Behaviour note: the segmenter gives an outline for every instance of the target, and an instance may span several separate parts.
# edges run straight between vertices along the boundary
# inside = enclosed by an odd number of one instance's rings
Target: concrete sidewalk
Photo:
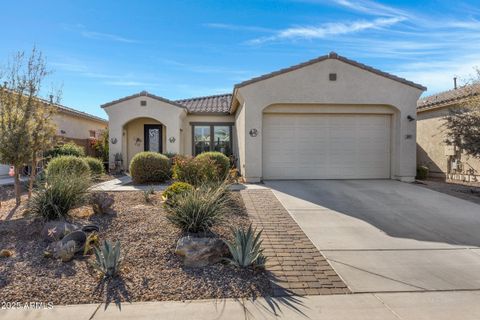
[[[169,302],[123,303],[120,310],[112,303],[107,309],[101,304],[59,306],[49,310],[0,310],[0,318],[5,320],[42,319],[92,319],[96,320],[151,319],[160,319],[164,320],[173,319],[227,319],[231,320],[250,319],[323,319],[334,320],[338,319],[393,320],[419,320],[423,319],[448,320],[456,319],[469,320],[475,320],[480,319],[480,291],[465,291],[461,292],[425,292],[366,294],[335,295],[323,296],[310,296],[302,298],[286,299],[277,298],[271,300],[259,299],[255,301],[239,301],[231,299],[223,300],[208,300],[184,302]]]

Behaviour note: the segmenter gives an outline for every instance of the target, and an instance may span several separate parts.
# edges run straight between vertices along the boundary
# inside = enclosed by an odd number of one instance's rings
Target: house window
[[[212,151],[216,151],[221,152],[228,156],[232,155],[232,123],[207,123],[209,124],[198,123],[192,124],[193,142],[193,156],[197,155],[203,152]]]
[[[90,138],[95,138],[96,136],[96,131],[94,130],[89,130],[89,134]]]

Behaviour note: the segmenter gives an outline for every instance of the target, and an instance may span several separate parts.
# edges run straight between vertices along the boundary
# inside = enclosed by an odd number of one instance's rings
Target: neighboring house
[[[56,105],[57,111],[53,118],[53,120],[57,127],[57,136],[65,141],[72,141],[82,146],[86,147],[90,139],[97,138],[107,128],[108,122],[102,118],[61,105]],[[8,175],[9,169],[9,165],[0,165],[0,176]]]
[[[264,179],[396,179],[404,181],[413,181],[416,169],[416,124],[413,120],[416,115],[416,101],[426,88],[420,85],[342,57],[333,53],[237,84],[231,94],[172,101],[143,91],[139,93],[102,105],[109,118],[110,142],[110,163],[114,164],[115,154],[122,155],[124,168],[128,169],[129,162],[136,153],[146,150],[194,155],[207,150],[218,150],[235,156],[237,167],[247,182],[258,182]]]
[[[439,93],[419,100],[417,104],[417,159],[418,165],[424,165],[428,167],[431,176],[466,181],[480,181],[480,159],[468,155],[464,153],[455,146],[448,146],[445,142],[446,137],[445,118],[449,113],[449,109],[458,107],[472,97],[480,95],[480,85],[476,84],[462,87]]]

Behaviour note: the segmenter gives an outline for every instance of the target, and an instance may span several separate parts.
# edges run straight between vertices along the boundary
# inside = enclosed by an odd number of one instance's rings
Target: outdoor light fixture
[[[249,131],[249,135],[252,137],[256,137],[258,134],[258,130],[256,129],[252,129]]]
[[[136,138],[135,143],[136,146],[140,146],[142,141],[140,138]]]
[[[62,134],[66,134],[66,131],[62,129],[63,130],[60,130],[61,135]]]
[[[173,136],[169,138],[169,142],[172,143],[174,143],[176,141],[175,136],[174,138]]]
[[[110,142],[113,144],[116,144],[118,142],[117,138],[111,138]]]
[[[415,118],[410,115],[407,115],[407,118],[410,122],[415,120]]]

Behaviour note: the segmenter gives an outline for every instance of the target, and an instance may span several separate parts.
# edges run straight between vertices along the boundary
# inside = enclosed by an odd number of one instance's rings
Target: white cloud
[[[251,40],[247,43],[252,44],[260,44],[266,42],[278,40],[312,39],[317,39],[358,32],[369,29],[377,29],[390,26],[405,20],[405,18],[397,17],[390,18],[379,18],[372,21],[357,21],[349,23],[345,22],[341,23],[327,23],[320,26],[292,27],[282,30],[277,31],[275,35],[267,37],[263,37]]]
[[[221,29],[235,31],[245,31],[262,32],[266,32],[270,33],[276,31],[272,29],[255,26],[236,25],[232,24],[216,23],[207,23],[203,25],[210,28],[219,29]]]
[[[334,0],[335,3],[340,6],[359,12],[372,15],[381,16],[405,17],[409,17],[410,15],[409,13],[403,10],[378,3],[378,2],[366,0]]]
[[[138,42],[138,41],[113,34],[98,32],[85,30],[80,32],[80,33],[83,37],[98,40],[104,40],[117,42],[130,43],[134,43]]]

